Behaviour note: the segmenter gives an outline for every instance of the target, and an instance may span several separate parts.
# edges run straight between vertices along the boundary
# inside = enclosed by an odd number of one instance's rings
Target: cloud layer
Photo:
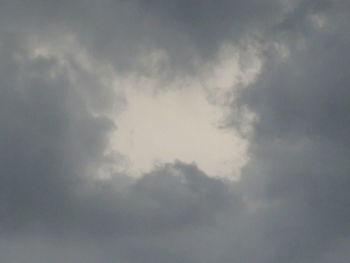
[[[349,74],[350,58],[346,51],[350,43],[348,35],[350,5],[345,1],[280,0],[258,1],[117,1],[34,1],[26,3],[19,1],[1,1],[0,26],[0,262],[45,262],[182,262],[187,263],[208,262],[291,262],[329,262],[346,263],[349,258],[350,235],[349,156],[350,107]],[[227,45],[233,46],[241,70],[257,69],[260,73],[250,81],[238,79],[220,95],[230,95],[224,128],[237,132],[243,130],[247,111],[256,117],[248,137],[243,131],[241,136],[249,145],[249,161],[241,172],[241,179],[237,181],[209,176],[200,164],[177,161],[157,164],[148,172],[136,178],[118,169],[125,157],[109,151],[112,136],[118,136],[118,130],[124,129],[114,116],[121,114],[127,105],[122,91],[135,87],[123,87],[128,81],[115,84],[115,78],[127,79],[131,76],[158,81],[155,90],[178,89],[184,94],[193,92],[186,85],[179,87],[162,84],[186,82],[189,76],[200,79],[207,70],[214,69],[221,51]],[[203,141],[203,150],[217,156],[221,152]],[[213,92],[208,92],[208,103],[218,103]]]

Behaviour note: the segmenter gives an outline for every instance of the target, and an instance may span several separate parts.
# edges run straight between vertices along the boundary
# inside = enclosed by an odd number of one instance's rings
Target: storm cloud
[[[186,262],[253,262],[265,263],[348,262],[350,243],[350,196],[349,192],[350,150],[350,77],[347,73],[350,63],[348,30],[350,6],[346,1],[281,0],[217,1],[140,1],[16,1],[1,1],[0,22],[0,262],[34,262]],[[131,100],[126,90],[133,89],[136,93],[153,85],[152,92],[161,93],[171,89],[181,90],[180,95],[195,100],[198,87],[205,86],[205,101],[222,112],[224,119],[215,129],[228,132],[233,141],[243,141],[247,147],[236,150],[247,158],[236,179],[208,173],[199,161],[187,162],[182,159],[156,162],[150,170],[136,176],[125,168],[129,157],[111,146],[113,139],[123,127],[116,116],[126,111]],[[172,148],[186,143],[191,148],[191,139],[181,143],[178,138],[192,138],[176,134],[182,131],[177,124],[189,125],[188,131],[192,131],[191,121],[180,122],[173,115],[169,126],[158,126],[157,137],[172,128]],[[223,54],[237,58],[236,68],[219,68],[227,73],[222,79],[211,82],[210,68],[215,70]],[[220,156],[226,152],[204,140],[200,150],[211,156]],[[232,83],[227,81],[230,69],[235,77]],[[147,142],[148,133],[138,135]],[[213,87],[225,82],[225,89]],[[182,110],[191,108],[171,105]],[[255,74],[245,74],[251,68]],[[229,53],[222,53],[229,46]],[[197,134],[206,133],[198,129]]]

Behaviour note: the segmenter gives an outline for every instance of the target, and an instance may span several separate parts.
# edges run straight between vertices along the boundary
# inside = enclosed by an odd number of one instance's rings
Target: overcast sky
[[[346,0],[128,0],[61,0],[0,0],[0,262],[9,263],[224,263],[349,263],[350,257],[350,2]]]

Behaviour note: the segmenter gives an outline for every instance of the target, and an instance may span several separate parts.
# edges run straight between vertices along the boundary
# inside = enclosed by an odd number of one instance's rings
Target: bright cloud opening
[[[136,79],[118,80],[116,85],[122,89],[126,100],[126,109],[115,117],[115,121],[117,128],[111,139],[111,145],[114,150],[124,156],[126,160],[124,169],[129,173],[137,175],[150,171],[153,167],[159,163],[173,162],[177,160],[188,163],[194,163],[210,176],[237,178],[243,165],[248,161],[247,151],[248,141],[237,133],[234,129],[228,129],[220,128],[228,110],[229,104],[232,99],[232,89],[237,82],[248,81],[256,75],[257,68],[248,73],[239,71],[237,60],[234,56],[231,60],[222,61],[213,69],[212,74],[206,74],[205,78],[193,79],[179,83],[170,83],[169,86],[159,90],[156,79],[149,78],[140,80]]]

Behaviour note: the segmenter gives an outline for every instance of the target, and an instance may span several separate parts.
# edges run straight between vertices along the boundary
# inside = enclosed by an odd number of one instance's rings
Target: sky
[[[247,263],[348,263],[350,256],[350,76],[348,72],[350,65],[350,2],[346,0],[147,0],[75,0],[71,1],[37,0],[0,0],[0,262],[23,263],[112,263]]]

